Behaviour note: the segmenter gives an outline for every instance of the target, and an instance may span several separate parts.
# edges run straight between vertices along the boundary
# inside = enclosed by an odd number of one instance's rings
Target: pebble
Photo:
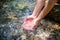
[[[26,38],[27,40],[26,35],[22,35],[21,38],[21,40],[26,40]]]
[[[42,40],[38,34],[36,34],[34,38],[34,40]]]

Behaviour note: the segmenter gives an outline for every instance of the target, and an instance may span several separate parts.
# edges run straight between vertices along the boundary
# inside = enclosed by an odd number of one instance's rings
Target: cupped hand
[[[24,19],[24,23],[22,25],[23,28],[27,30],[32,30],[37,27],[39,22],[38,21],[36,17],[29,15],[31,16],[29,16]]]

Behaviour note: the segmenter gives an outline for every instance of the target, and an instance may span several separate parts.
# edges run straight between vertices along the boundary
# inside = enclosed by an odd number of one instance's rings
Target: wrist
[[[37,21],[41,21],[42,18],[36,18]]]
[[[35,18],[36,18],[36,16],[32,14],[31,16]]]

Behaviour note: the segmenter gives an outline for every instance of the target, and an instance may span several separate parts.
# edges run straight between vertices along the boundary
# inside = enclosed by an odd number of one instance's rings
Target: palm
[[[22,25],[24,29],[29,30],[33,30],[34,27],[35,29],[38,25],[37,22],[39,21],[35,20],[37,19],[31,16],[27,16],[29,17],[25,18],[24,23]]]

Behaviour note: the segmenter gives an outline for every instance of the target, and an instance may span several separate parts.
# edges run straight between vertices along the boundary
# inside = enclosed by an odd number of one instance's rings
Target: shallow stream
[[[60,24],[59,24],[55,22],[44,19],[42,19],[39,26],[37,27],[39,28],[37,28],[32,31],[28,31],[23,29],[21,25],[23,23],[23,19],[27,16],[31,15],[35,5],[36,1],[37,0],[14,0],[12,1],[6,1],[3,5],[3,6],[0,10],[1,14],[0,12],[0,40],[60,40]]]

